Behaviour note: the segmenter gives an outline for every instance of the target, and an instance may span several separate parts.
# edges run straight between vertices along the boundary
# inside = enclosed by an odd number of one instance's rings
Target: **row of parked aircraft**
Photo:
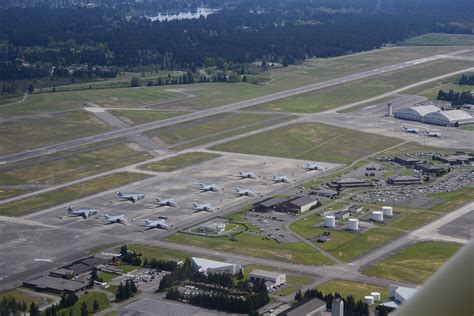
[[[421,132],[421,130],[417,128],[410,128],[406,126],[403,126],[404,130],[409,133],[418,134],[422,133]],[[442,136],[443,135],[439,132],[431,132],[427,130],[423,131],[430,137],[434,137],[441,138]]]

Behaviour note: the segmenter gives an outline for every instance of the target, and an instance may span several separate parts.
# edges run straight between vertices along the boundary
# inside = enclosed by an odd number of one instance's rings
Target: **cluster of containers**
[[[380,293],[378,292],[372,292],[371,294],[364,297],[364,302],[369,305],[371,305],[375,303],[376,302],[380,301],[381,297]]]
[[[384,219],[384,217],[392,217],[393,215],[393,208],[389,206],[383,206],[381,209],[381,211],[372,211],[371,218],[374,221],[382,222]]]
[[[379,222],[383,222],[385,217],[392,217],[393,215],[393,207],[389,206],[383,206],[380,211],[372,211],[371,215],[371,219],[374,221]],[[328,228],[335,228],[336,226],[336,219],[334,215],[328,215],[326,216],[325,217],[325,221],[324,226]],[[359,229],[359,221],[358,219],[350,218],[347,224],[347,229],[353,231],[358,231]]]

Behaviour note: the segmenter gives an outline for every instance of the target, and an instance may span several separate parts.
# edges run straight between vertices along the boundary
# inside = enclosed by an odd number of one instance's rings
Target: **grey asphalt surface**
[[[279,92],[256,98],[222,106],[195,112],[176,117],[122,129],[108,132],[75,140],[22,152],[11,155],[0,157],[0,163],[7,163],[45,155],[49,153],[60,151],[88,144],[94,143],[119,137],[127,136],[158,128],[218,114],[237,110],[276,100],[341,84],[356,80],[370,77],[407,68],[416,65],[444,58],[445,54],[432,56],[387,66],[342,77]],[[463,53],[467,50],[460,50],[447,55],[451,56]]]

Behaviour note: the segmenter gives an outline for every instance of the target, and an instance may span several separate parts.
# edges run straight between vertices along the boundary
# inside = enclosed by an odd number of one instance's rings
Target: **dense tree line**
[[[27,304],[23,302],[19,302],[13,297],[8,298],[4,297],[3,298],[0,302],[0,316],[3,316],[18,315],[19,313],[28,311],[28,309]]]
[[[334,298],[341,298],[344,302],[344,315],[353,316],[369,316],[369,306],[361,301],[355,301],[354,296],[350,295],[346,297],[342,297],[339,293],[333,293],[325,294],[320,291],[316,289],[309,289],[303,293],[299,290],[295,295],[295,299],[298,303],[302,303],[310,300],[316,298],[320,299],[326,302],[326,308],[331,309],[332,302]]]
[[[143,261],[143,266],[148,268],[164,270],[165,271],[175,271],[178,267],[178,265],[176,261],[172,260],[158,260],[154,258],[150,260],[149,259],[145,257]]]
[[[451,89],[447,92],[443,91],[444,90],[439,90],[437,97],[437,100],[446,101],[450,101],[452,106],[457,107],[459,107],[465,104],[474,104],[474,98],[471,92],[469,91],[460,92],[456,92],[455,93],[453,89]]]
[[[121,283],[118,287],[116,295],[116,301],[119,302],[126,300],[132,297],[136,294],[138,290],[133,280],[129,279],[130,280],[126,280],[125,284]]]
[[[460,79],[458,83],[460,85],[474,85],[474,75],[469,75],[463,74]]]

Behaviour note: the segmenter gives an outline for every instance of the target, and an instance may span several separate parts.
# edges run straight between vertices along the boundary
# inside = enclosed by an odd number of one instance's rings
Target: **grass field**
[[[4,188],[0,189],[0,200],[1,200],[16,196],[20,194],[25,193],[25,191],[24,190],[14,189],[2,189]],[[2,176],[1,173],[0,176]]]
[[[288,285],[272,293],[274,295],[280,296],[282,297],[287,296],[297,291],[303,287],[300,285]]]
[[[417,37],[411,38],[402,43],[408,45],[433,46],[474,46],[474,35],[462,34],[456,34],[434,33],[429,33]]]
[[[14,298],[17,302],[21,303],[25,303],[29,309],[29,305],[33,302],[39,306],[44,306],[45,304],[45,297],[40,294],[18,289],[13,289],[5,292],[0,292],[0,300],[3,300],[5,298],[9,299]],[[47,305],[48,304],[49,304],[53,301],[49,298],[46,298]]]
[[[72,307],[62,310],[59,313],[60,316],[81,316],[81,309],[82,303],[86,303],[90,314],[106,309],[110,306],[110,302],[109,302],[106,294],[99,292],[91,291],[87,293],[80,296],[79,299]],[[94,311],[93,306],[95,300],[97,300],[99,307],[98,311]]]
[[[126,173],[124,172],[102,177],[64,188],[52,191],[6,204],[0,205],[0,215],[9,216],[22,216],[43,209],[51,207],[100,192],[144,179],[149,176],[136,173]]]
[[[325,294],[336,293],[336,292],[340,294],[344,297],[351,295],[357,300],[362,300],[366,295],[370,295],[371,292],[379,292],[381,295],[381,300],[387,299],[389,294],[387,288],[365,283],[354,282],[342,280],[333,280],[317,286],[317,289]]]
[[[293,231],[303,238],[310,240],[319,235],[320,233],[314,226],[321,223],[323,220],[322,216],[317,214],[313,214],[309,216],[306,216],[300,220],[297,221],[291,224],[290,228]]]
[[[418,65],[402,70],[376,76],[377,77],[357,80],[344,84],[338,85],[315,91],[255,106],[249,109],[268,111],[305,112],[317,112],[367,99],[418,82],[458,70],[474,66],[474,62],[454,60],[439,60]]]
[[[160,161],[147,164],[140,167],[142,169],[150,171],[159,172],[169,172],[173,171],[193,165],[201,163],[208,160],[216,158],[222,155],[212,153],[198,152],[192,152],[183,154],[170,158],[165,159]]]
[[[474,131],[474,125],[470,125],[462,127],[461,128],[461,129],[469,131]]]
[[[99,272],[98,276],[101,281],[104,282],[108,283],[118,277],[119,277],[119,275],[107,272],[100,271],[102,272]]]
[[[177,233],[169,238],[169,241],[203,247],[219,251],[229,252],[281,261],[313,265],[319,265],[332,264],[331,260],[323,256],[307,245],[303,243],[293,243],[279,244],[272,240],[267,240],[259,236],[244,233],[236,236],[237,241],[232,241],[225,237],[219,237],[213,238],[180,233]]]
[[[115,116],[131,125],[137,125],[147,123],[149,122],[162,120],[178,116],[184,114],[183,112],[175,112],[143,110],[111,110],[110,113]]]
[[[448,91],[451,89],[456,92],[465,91],[473,91],[474,87],[466,85],[461,86],[457,84],[458,80],[460,79],[461,75],[457,75],[440,80],[436,81],[413,88],[404,92],[407,94],[414,94],[418,95],[423,96],[429,99],[436,99],[438,94],[439,90]],[[473,72],[465,72],[466,75],[473,75]]]
[[[401,142],[400,140],[389,137],[375,135],[327,125],[323,124],[307,124],[293,125],[280,128],[233,141],[213,147],[211,148],[217,150],[271,156],[283,157],[319,161],[325,161],[343,163],[350,163],[355,160],[379,151]]]
[[[439,217],[439,215],[432,212],[420,211],[402,211],[402,214],[401,214],[392,220],[385,224],[386,227],[401,229],[409,231],[417,228]]]
[[[406,248],[391,256],[381,261],[364,271],[364,274],[371,276],[381,277],[394,280],[415,283],[422,283],[427,279],[447,261],[456,251],[460,249],[459,245],[451,243],[435,242],[420,242]]]
[[[40,117],[42,118],[32,118],[16,121],[3,122],[0,127],[0,155],[5,155],[24,150],[32,149],[67,141],[104,132],[110,129],[92,115],[81,111],[72,111],[58,114],[50,118]]]
[[[444,213],[453,211],[458,208],[474,200],[474,187],[466,187],[455,191],[449,192],[433,193],[432,196],[443,199],[444,201],[443,203],[438,205],[431,209],[431,211],[440,212]]]
[[[394,148],[389,149],[383,152],[381,155],[388,155],[392,156],[406,154],[406,153],[421,152],[436,152],[446,154],[452,154],[457,150],[453,149],[447,149],[438,147],[424,146],[421,144],[413,142],[408,142]]]
[[[143,258],[154,259],[179,260],[183,260],[190,255],[190,254],[175,250],[168,249],[151,246],[147,245],[135,244],[126,245],[128,249],[141,254]]]
[[[179,124],[165,127],[149,131],[146,134],[152,137],[157,137],[162,141],[169,145],[173,145],[210,136],[217,133],[221,133],[225,131],[241,130],[250,125],[259,123],[265,120],[273,118],[277,116],[257,114],[219,114],[216,115]]]
[[[77,179],[122,167],[151,158],[149,154],[143,151],[137,151],[128,146],[123,139],[123,142],[111,142],[100,145],[92,145],[90,148],[84,147],[76,149],[6,165],[0,167],[0,185],[35,184],[48,184],[50,185],[64,183]]]

